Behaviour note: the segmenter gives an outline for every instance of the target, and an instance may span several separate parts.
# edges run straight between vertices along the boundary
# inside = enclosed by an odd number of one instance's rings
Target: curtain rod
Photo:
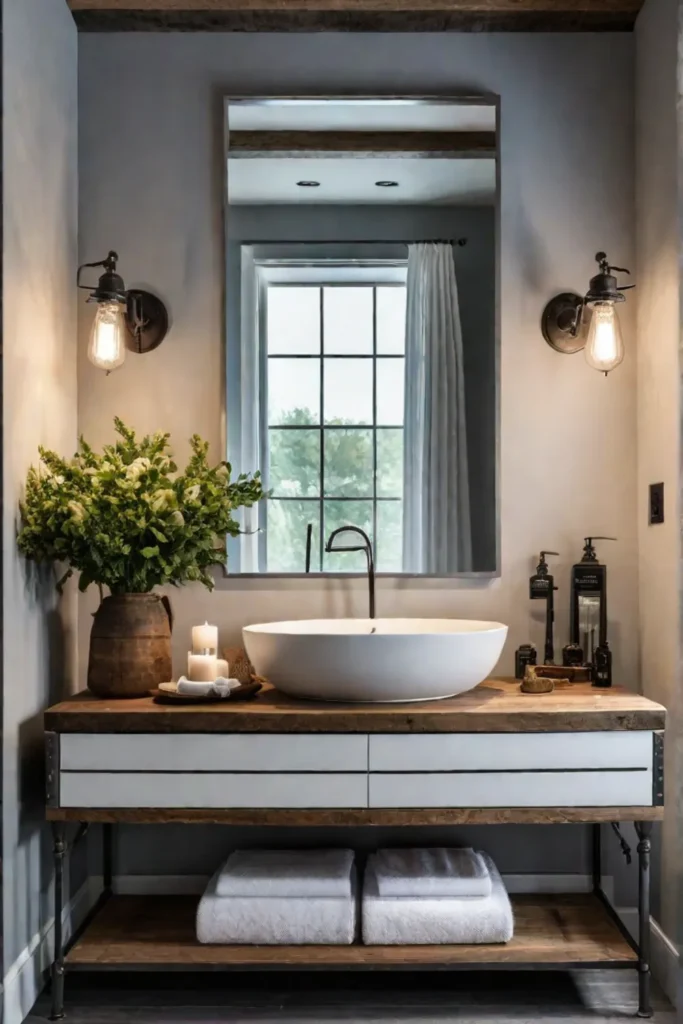
[[[408,241],[397,239],[390,240],[384,239],[317,240],[276,241],[270,240],[261,240],[257,241],[249,240],[240,241],[240,245],[246,246],[273,245],[359,245],[404,245],[429,243],[440,244],[449,244],[460,247],[466,246],[468,241],[466,237],[455,238],[419,239]]]

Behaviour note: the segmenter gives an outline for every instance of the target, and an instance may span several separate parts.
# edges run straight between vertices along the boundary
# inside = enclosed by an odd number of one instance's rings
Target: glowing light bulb
[[[615,306],[613,302],[604,302],[593,305],[590,327],[584,352],[586,360],[591,367],[606,374],[618,366],[624,358],[624,346],[620,322]]]
[[[96,312],[91,331],[88,352],[89,359],[98,368],[104,370],[108,373],[122,365],[125,359],[126,351],[125,335],[126,331],[124,309],[117,301],[99,303]]]

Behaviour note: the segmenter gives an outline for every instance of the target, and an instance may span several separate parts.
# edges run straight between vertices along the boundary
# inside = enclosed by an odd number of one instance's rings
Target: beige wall
[[[85,337],[91,311],[82,304],[79,376],[79,427],[95,445],[111,438],[115,412],[141,429],[170,429],[181,450],[194,430],[211,440],[214,456],[221,457],[224,420],[222,174],[221,95],[230,94],[381,92],[496,92],[502,96],[502,331],[501,474],[502,578],[492,581],[383,582],[377,595],[381,615],[488,616],[511,624],[502,669],[510,670],[514,648],[522,641],[543,639],[539,617],[531,627],[527,582],[540,547],[559,550],[558,644],[566,642],[568,568],[580,555],[584,533],[617,535],[619,543],[599,547],[609,565],[612,634],[617,678],[638,685],[635,483],[635,358],[630,328],[626,363],[606,379],[587,368],[581,356],[561,357],[544,344],[537,325],[546,299],[559,289],[585,287],[600,247],[625,266],[633,259],[633,123],[624,113],[632,107],[633,41],[629,35],[258,35],[92,35],[80,37],[80,212],[82,260],[98,259],[111,247],[118,249],[127,283],[149,282],[169,301],[174,323],[167,341],[154,354],[130,358],[123,368],[105,379],[85,358]],[[267,619],[361,613],[366,599],[361,584],[224,580],[212,596],[195,587],[171,595],[176,612],[175,655],[181,669],[191,623],[208,618],[219,623],[225,641],[238,639],[242,624]],[[80,647],[86,654],[94,593],[82,602]],[[121,112],[114,129],[101,119],[102,106],[113,95]]]
[[[28,466],[36,460],[39,443],[70,454],[76,440],[76,312],[74,276],[77,259],[77,36],[66,6],[53,0],[3,0],[3,443],[3,711],[2,860],[5,989],[3,995],[5,1024],[15,1024],[30,1007],[41,981],[32,958],[19,970],[30,943],[37,943],[52,914],[47,892],[50,883],[49,832],[44,825],[42,711],[75,681],[76,594],[59,603],[51,580],[37,580],[17,556],[15,539],[18,502]]]
[[[669,729],[666,755],[667,811],[662,831],[661,922],[670,938],[682,938],[683,918],[677,911],[683,850],[681,786],[683,766],[678,764],[683,712],[679,671],[680,544],[679,483],[680,471],[680,295],[679,140],[677,101],[677,77],[679,0],[648,0],[639,18],[636,33],[636,142],[638,383],[637,388],[638,459],[638,519],[641,668],[644,692],[669,708]],[[648,526],[648,484],[661,481],[665,484],[665,524]]]

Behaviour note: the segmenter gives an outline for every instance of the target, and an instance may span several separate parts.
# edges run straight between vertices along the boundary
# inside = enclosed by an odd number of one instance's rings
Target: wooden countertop
[[[543,695],[522,695],[517,680],[493,679],[458,697],[439,701],[410,704],[336,704],[291,699],[268,686],[252,701],[193,705],[157,704],[151,697],[119,700],[102,700],[85,691],[48,709],[44,717],[46,731],[80,733],[372,733],[543,732],[622,730],[663,730],[666,712],[662,706],[642,696],[617,687],[603,691],[586,684],[578,684]]]

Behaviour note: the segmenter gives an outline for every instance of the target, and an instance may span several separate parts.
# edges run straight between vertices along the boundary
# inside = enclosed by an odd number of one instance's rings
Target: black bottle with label
[[[593,673],[593,686],[600,688],[608,688],[612,686],[612,654],[607,641],[605,641],[596,648],[594,660]]]
[[[533,644],[527,643],[520,646],[515,653],[515,677],[520,680],[524,678],[527,665],[537,666],[537,650]]]

